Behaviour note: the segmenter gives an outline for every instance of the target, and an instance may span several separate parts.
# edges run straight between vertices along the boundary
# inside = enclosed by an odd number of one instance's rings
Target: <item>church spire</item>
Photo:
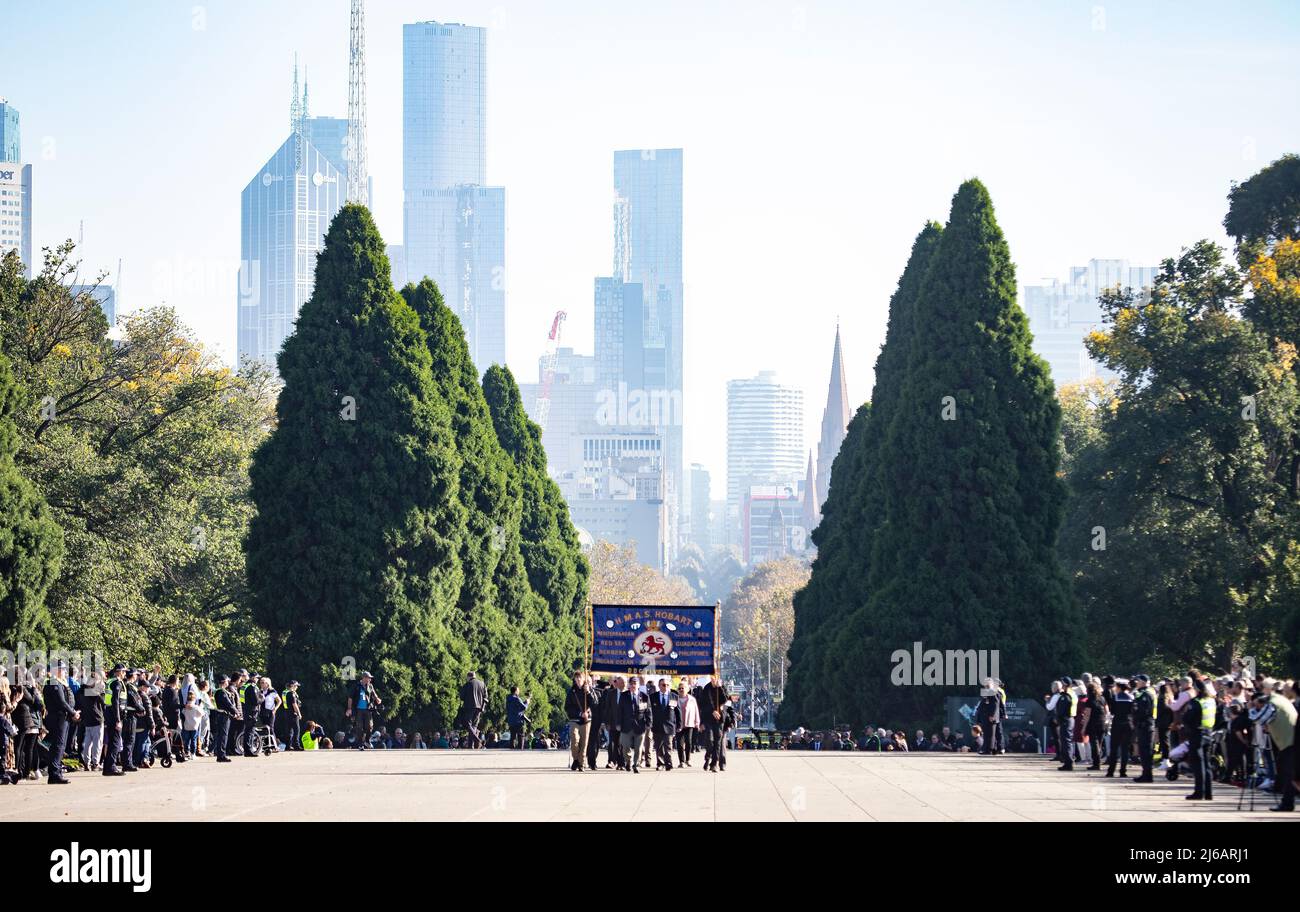
[[[818,496],[818,479],[813,450],[809,449],[802,512],[802,522],[806,534],[810,535],[820,522],[820,507],[821,501]],[[806,542],[804,548],[808,546]]]
[[[846,436],[846,431],[853,413],[849,403],[843,360],[840,330],[837,322],[828,392],[817,451],[816,476],[816,507],[819,514],[821,504],[825,502],[831,479],[832,464]]]

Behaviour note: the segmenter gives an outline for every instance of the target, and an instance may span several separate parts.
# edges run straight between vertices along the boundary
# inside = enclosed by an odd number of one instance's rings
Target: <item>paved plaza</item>
[[[0,820],[99,821],[142,820],[268,821],[273,820],[596,821],[1004,821],[1273,820],[1295,816],[1269,813],[1267,796],[1261,796],[1253,813],[1236,811],[1239,790],[1223,788],[1214,803],[1185,801],[1189,780],[1140,785],[1087,772],[1058,773],[1054,764],[1034,756],[983,757],[958,754],[886,754],[761,751],[731,753],[726,773],[712,774],[697,767],[666,772],[569,772],[567,751],[446,751],[296,752],[219,765],[209,758],[109,779],[98,774],[70,773],[73,784],[61,787],[29,782],[0,788]]]

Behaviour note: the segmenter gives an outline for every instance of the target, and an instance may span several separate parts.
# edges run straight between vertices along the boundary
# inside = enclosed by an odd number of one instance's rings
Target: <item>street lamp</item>
[[[765,624],[767,635],[767,678],[766,682],[767,696],[767,706],[765,714],[768,727],[772,728],[771,710],[772,692],[771,683],[771,628],[770,623]]]

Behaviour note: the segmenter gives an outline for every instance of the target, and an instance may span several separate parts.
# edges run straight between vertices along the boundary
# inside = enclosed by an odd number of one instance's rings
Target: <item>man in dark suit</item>
[[[623,768],[639,774],[639,761],[641,744],[649,727],[651,712],[648,696],[639,690],[639,679],[633,675],[629,680],[627,689],[622,692],[619,704],[619,728],[624,761]]]
[[[675,735],[681,724],[681,717],[676,695],[670,691],[668,679],[660,678],[657,692],[650,700],[652,733],[656,758],[656,769],[672,770],[672,747]]]
[[[50,752],[48,770],[48,784],[68,784],[69,780],[64,777],[62,765],[67,739],[69,724],[76,721],[80,715],[76,708],[72,693],[66,679],[68,666],[64,660],[58,658],[53,665],[51,678],[44,686],[42,695],[46,709],[45,725],[49,734]]]
[[[477,678],[475,672],[471,671],[460,691],[461,706],[460,713],[461,722],[468,730],[470,739],[474,747],[483,748],[483,741],[477,726],[486,707],[487,699],[486,685],[482,680]]]
[[[609,738],[607,763],[606,767],[622,768],[622,749],[620,741],[620,704],[625,683],[621,676],[616,676],[611,686],[604,691],[601,703],[601,716]]]
[[[718,675],[714,674],[710,679],[709,683],[698,689],[695,694],[699,709],[701,724],[705,737],[706,747],[705,770],[718,771],[718,760],[722,752],[724,713],[727,702],[727,695]]]

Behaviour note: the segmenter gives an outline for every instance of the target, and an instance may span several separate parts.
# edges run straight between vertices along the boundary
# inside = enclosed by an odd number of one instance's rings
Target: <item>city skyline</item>
[[[435,18],[489,27],[488,183],[509,188],[509,364],[521,381],[530,380],[554,310],[570,311],[569,345],[590,352],[591,278],[609,271],[609,154],[618,149],[681,147],[690,160],[684,171],[685,387],[690,390],[684,459],[710,468],[716,495],[725,476],[725,381],[774,367],[805,392],[805,450],[814,445],[825,380],[825,342],[838,317],[844,332],[850,401],[868,397],[887,304],[911,237],[926,218],[939,217],[960,178],[978,173],[993,190],[1023,286],[1062,274],[1062,265],[1109,257],[1150,265],[1205,236],[1219,240],[1228,187],[1298,144],[1295,122],[1271,116],[1271,99],[1293,96],[1298,80],[1286,65],[1300,16],[1282,3],[1237,12],[1196,4],[1198,15],[1173,18],[1125,6],[966,11],[943,5],[935,18],[909,22],[894,8],[861,11],[834,4],[764,5],[746,11],[670,4],[671,15],[609,14],[593,3],[554,13],[459,2],[439,9],[398,1],[368,10],[370,163],[376,217],[388,243],[401,244],[401,25]],[[314,108],[336,114],[347,109],[347,2],[298,7],[183,7],[146,2],[121,11],[17,12],[4,39],[0,93],[23,113],[23,156],[36,167],[35,248],[85,233],[86,274],[125,263],[124,297],[132,309],[167,301],[217,351],[234,358],[239,189],[284,139],[282,76],[296,50],[310,72]],[[156,59],[123,61],[110,71],[75,58],[52,73],[39,57],[71,40],[122,40],[146,28],[161,38]],[[149,100],[107,119],[112,99],[131,95]],[[1195,112],[1216,102],[1229,109],[1213,126]],[[672,35],[675,67],[662,66],[661,44]],[[923,35],[928,51],[921,61],[906,53]],[[979,79],[957,81],[979,58]],[[900,98],[875,88],[905,84]],[[592,72],[618,72],[619,80],[592,79]],[[929,56],[949,60],[928,73]],[[1162,124],[1143,129],[1156,109]]]

